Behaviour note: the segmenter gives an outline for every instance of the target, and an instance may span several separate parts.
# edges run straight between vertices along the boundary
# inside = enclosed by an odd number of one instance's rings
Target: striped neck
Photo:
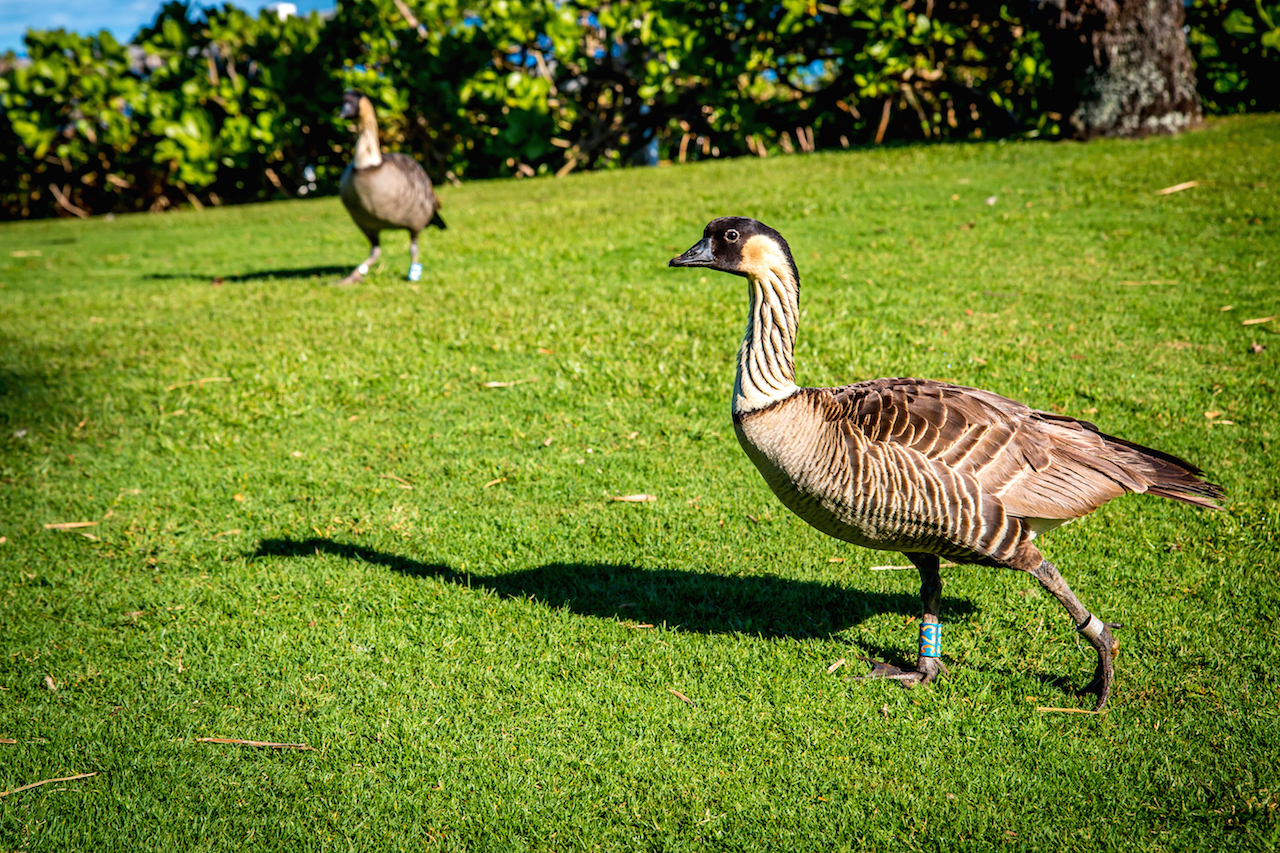
[[[366,98],[361,98],[359,105],[359,130],[355,146],[353,162],[356,169],[360,170],[379,166],[382,162],[382,156],[380,152],[376,114],[370,101]]]
[[[793,352],[798,321],[798,282],[790,264],[769,266],[749,274],[750,307],[747,328],[739,353],[733,400],[733,413],[741,414],[761,409],[785,399],[795,392]]]

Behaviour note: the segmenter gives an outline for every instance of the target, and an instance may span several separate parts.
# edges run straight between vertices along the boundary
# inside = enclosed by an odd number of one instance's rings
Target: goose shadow
[[[751,634],[765,638],[826,639],[875,615],[887,613],[918,616],[921,605],[917,594],[863,592],[834,584],[766,576],[734,576],[603,563],[552,563],[534,568],[497,575],[480,575],[324,538],[263,540],[250,556],[300,558],[323,553],[379,566],[408,577],[439,580],[463,586],[487,589],[506,599],[533,600],[587,617],[623,620],[701,634]],[[972,613],[972,604],[961,599],[943,598],[944,617]],[[901,657],[901,651],[858,644],[881,659]]]
[[[352,267],[344,266],[327,265],[296,268],[267,269],[235,275],[213,275],[194,273],[153,273],[142,276],[146,280],[219,280],[223,283],[242,283],[276,279],[288,280],[321,277],[341,277],[349,273]]]

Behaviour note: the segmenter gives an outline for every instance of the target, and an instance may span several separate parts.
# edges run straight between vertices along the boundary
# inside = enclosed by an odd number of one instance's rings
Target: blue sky
[[[161,0],[20,0],[0,0],[0,53],[11,49],[19,52],[23,50],[22,38],[27,29],[65,29],[85,34],[107,29],[121,42],[126,42],[143,26],[151,22],[163,4]],[[335,0],[293,0],[300,13],[333,8]],[[255,11],[270,3],[265,0],[239,0],[233,4]],[[222,3],[201,3],[202,7]]]

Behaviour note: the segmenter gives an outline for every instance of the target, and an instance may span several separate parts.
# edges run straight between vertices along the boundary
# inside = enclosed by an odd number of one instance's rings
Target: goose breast
[[[398,153],[386,153],[378,166],[358,170],[350,163],[342,176],[340,187],[341,198],[357,224],[366,230],[405,228],[414,232],[421,231],[430,221],[438,205],[431,182],[420,165],[409,156]]]

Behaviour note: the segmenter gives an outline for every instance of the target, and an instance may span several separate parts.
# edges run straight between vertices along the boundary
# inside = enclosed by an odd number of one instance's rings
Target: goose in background
[[[370,256],[338,284],[359,283],[381,256],[380,231],[390,229],[409,230],[411,262],[407,278],[411,281],[419,281],[422,271],[417,240],[420,232],[429,224],[441,229],[447,228],[439,213],[440,203],[424,170],[414,159],[404,153],[381,153],[375,110],[370,100],[360,92],[348,91],[344,95],[340,118],[357,120],[357,134],[353,159],[343,174],[340,184],[341,198],[353,220],[372,244]]]
[[[680,267],[707,267],[747,278],[750,302],[746,333],[739,352],[731,413],[740,444],[784,506],[825,534],[865,547],[902,552],[919,570],[923,613],[916,669],[910,671],[875,661],[868,677],[893,678],[908,686],[929,683],[945,670],[940,660],[941,558],[1027,572],[1058,600],[1098,655],[1094,678],[1081,692],[1097,695],[1095,710],[1103,710],[1111,692],[1118,643],[1111,632],[1122,625],[1101,620],[1082,605],[1057,570],[1032,543],[1036,536],[1086,514],[1125,492],[1148,493],[1215,510],[1222,488],[1199,479],[1199,468],[1174,456],[1101,433],[1094,425],[1069,417],[1039,411],[991,392],[922,379],[885,378],[834,388],[802,388],[795,385],[793,354],[799,317],[799,274],[787,243],[778,232],[753,219],[727,216],[708,223],[702,239],[668,265]]]

